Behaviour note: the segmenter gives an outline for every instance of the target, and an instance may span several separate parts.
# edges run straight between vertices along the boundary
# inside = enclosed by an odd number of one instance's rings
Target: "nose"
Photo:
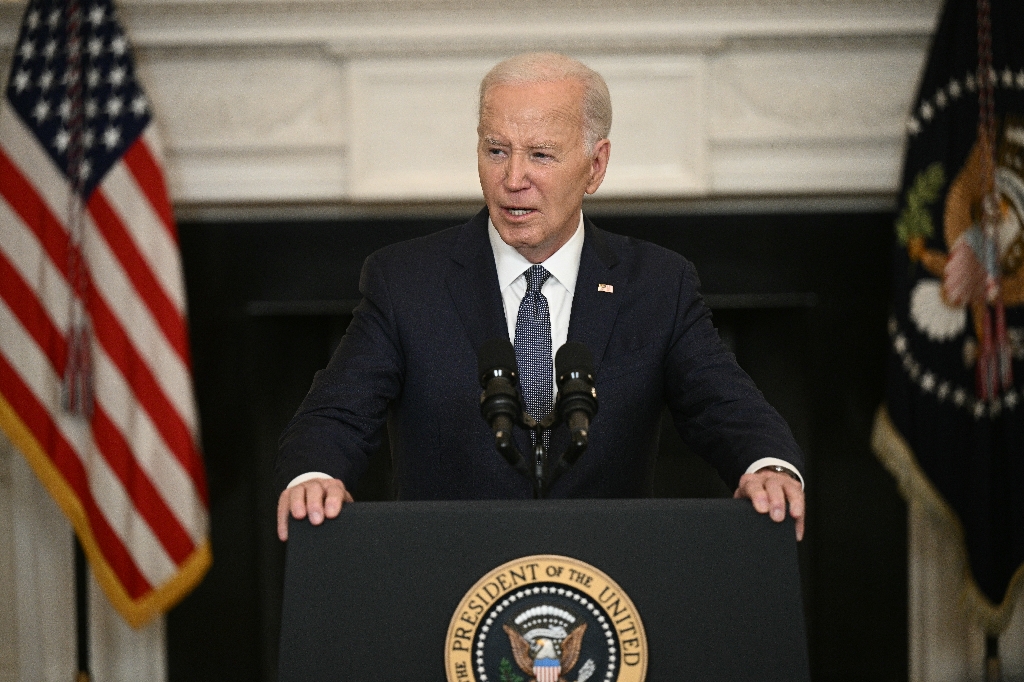
[[[512,191],[519,191],[528,188],[530,184],[525,156],[522,152],[513,151],[509,156],[506,165],[504,179],[504,185],[507,190]]]

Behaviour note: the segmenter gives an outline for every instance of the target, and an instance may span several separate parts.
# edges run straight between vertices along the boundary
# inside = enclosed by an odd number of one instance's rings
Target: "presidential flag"
[[[968,559],[967,603],[989,635],[998,635],[1007,626],[1014,603],[1024,589],[1024,117],[1024,10],[1018,0],[947,0],[907,125],[907,148],[895,231],[893,301],[889,323],[890,351],[887,405],[879,411],[874,434],[874,449],[896,477],[904,494],[947,523],[961,543],[948,549]]]
[[[176,230],[153,135],[150,104],[137,80],[128,41],[110,0],[33,0],[25,11],[0,112],[0,427],[24,456],[73,525],[99,584],[125,619],[137,627],[169,608],[199,582],[210,564],[207,493],[191,379],[184,290]]]

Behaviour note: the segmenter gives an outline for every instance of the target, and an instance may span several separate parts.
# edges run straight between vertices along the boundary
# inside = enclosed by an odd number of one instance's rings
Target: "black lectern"
[[[722,500],[533,500],[523,501],[355,503],[346,507],[338,518],[317,528],[293,520],[289,530],[280,657],[280,679],[284,682],[314,680],[444,682],[446,635],[457,608],[478,581],[501,564],[532,555],[560,555],[602,570],[632,600],[647,637],[647,679],[651,682],[711,681],[804,682],[809,674],[793,523],[776,524],[754,512],[748,501]],[[566,681],[620,679],[611,670],[576,667],[561,673]],[[502,675],[472,673],[475,680],[530,679],[529,674],[504,662]],[[495,623],[489,642],[509,639]],[[605,598],[591,597],[591,611]],[[467,610],[468,622],[476,622],[476,614]],[[623,643],[619,660],[624,660],[628,647]]]

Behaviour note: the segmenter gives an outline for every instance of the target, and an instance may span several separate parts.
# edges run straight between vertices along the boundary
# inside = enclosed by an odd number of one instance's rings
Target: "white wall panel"
[[[825,140],[807,139],[715,144],[712,153],[713,194],[764,195],[795,194],[895,193],[899,183],[899,173],[902,162],[903,140],[892,135],[889,139]]]
[[[898,186],[903,150],[904,121],[915,91],[924,55],[919,46],[893,46],[882,42],[832,46],[817,43],[791,47],[741,48],[715,58],[711,73],[711,141],[714,191],[722,193],[782,193],[891,192]]]
[[[215,51],[211,54],[154,51],[140,59],[139,70],[155,111],[157,126],[167,150],[169,180],[173,196],[199,202],[336,200],[344,197],[346,95],[343,66],[333,57],[301,51],[287,52]]]
[[[398,200],[482,198],[476,163],[476,126],[478,85],[482,77],[493,64],[493,60],[475,59],[404,59],[382,60],[354,60],[350,65],[351,91],[351,156],[349,197],[356,200]]]
[[[705,194],[710,186],[707,159],[705,58],[688,56],[610,57],[589,58],[583,57],[584,61],[601,73],[607,82],[613,103],[612,154],[606,179],[596,197],[628,197],[643,194],[654,196],[684,196]]]
[[[349,197],[357,200],[476,199],[481,197],[476,167],[476,118],[479,81],[495,61],[478,59],[384,60],[355,60],[350,64],[352,115]],[[706,192],[708,181],[705,126],[704,59],[689,57],[590,58],[580,55],[607,79],[614,106],[612,162],[598,197],[635,196],[641,187],[646,195],[691,195]]]
[[[899,46],[861,42],[855,47],[817,42],[787,47],[767,46],[760,49],[746,45],[714,58],[712,69],[714,121],[711,132],[715,140],[757,140],[811,136],[828,136],[842,139],[860,136],[901,134],[923,62],[923,45]]]
[[[345,198],[346,167],[344,150],[294,150],[202,151],[179,149],[170,144],[166,167],[172,198],[178,203],[219,204],[338,201]]]

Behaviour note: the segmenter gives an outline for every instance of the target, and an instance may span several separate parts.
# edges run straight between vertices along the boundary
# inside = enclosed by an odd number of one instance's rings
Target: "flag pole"
[[[77,655],[77,666],[76,682],[90,682],[90,656],[89,645],[90,641],[88,597],[88,565],[83,548],[76,533],[74,539],[75,573],[76,623]]]

